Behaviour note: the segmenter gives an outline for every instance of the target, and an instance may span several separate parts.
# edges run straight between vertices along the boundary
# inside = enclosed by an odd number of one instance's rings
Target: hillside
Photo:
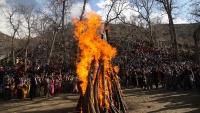
[[[119,25],[111,25],[110,27],[110,31],[111,41],[115,41],[116,40],[124,42],[130,43],[130,40],[140,39],[141,40],[149,40],[145,35],[144,33],[140,33],[142,32],[135,26],[130,26],[122,24],[117,24]],[[175,24],[175,28],[177,37],[178,45],[179,43],[179,48],[181,48],[186,45],[188,46],[192,46],[194,45],[193,38],[193,34],[194,30],[197,26],[199,24]],[[153,31],[154,29],[153,36],[157,37],[156,38],[156,45],[162,47],[169,47],[170,43],[170,36],[168,24],[159,24],[161,25],[157,25],[153,26]],[[140,28],[141,30],[145,32],[145,31],[148,32],[148,28]]]
[[[0,60],[5,59],[3,58],[9,57],[8,54],[11,55],[10,53],[11,51],[11,44],[12,46],[11,42],[12,44],[11,39],[12,37],[5,34],[1,32],[0,33]],[[23,51],[23,48],[26,42],[26,40],[22,39],[16,39],[15,37],[14,42],[14,46],[16,54],[21,54],[19,53]],[[41,38],[35,37],[37,38],[32,38],[30,41],[29,48],[35,48],[40,42]]]
[[[10,52],[11,46],[11,36],[9,36],[5,34],[4,35],[1,31],[0,33],[0,60],[6,57],[7,57],[8,52]],[[20,42],[19,39],[15,39],[14,42],[14,44],[17,50],[19,47]]]
[[[140,39],[141,40],[148,40],[144,34],[135,26],[130,26],[122,24],[111,24],[109,28],[110,29],[109,40],[111,44],[112,45],[116,47],[120,50],[130,50],[132,46],[131,45],[132,40]],[[29,58],[38,59],[43,59],[47,58],[49,50],[50,50],[50,41],[41,43],[43,39],[40,37],[30,38],[29,49]],[[192,34],[193,36],[193,31],[197,24],[175,24],[176,32],[179,45],[179,48],[182,48],[184,44],[185,45],[189,45],[189,46],[193,45],[193,41]],[[163,24],[159,25],[153,26],[155,30],[154,35],[156,35],[157,45],[161,47],[169,47],[169,43],[170,37],[169,33],[168,26],[167,24]],[[11,37],[0,32],[0,60],[8,56],[9,51],[10,53],[11,47]],[[19,39],[15,39],[14,42],[15,49],[16,53],[16,57],[24,57],[24,47],[26,40]],[[58,36],[55,43],[54,53],[56,53],[53,57],[57,58],[63,55],[64,53],[64,49],[61,40],[60,36]],[[67,35],[68,40],[66,44],[68,45],[67,47],[69,55],[71,54],[75,54],[76,49],[76,42],[72,35],[68,36]],[[141,28],[143,31],[148,30],[148,28]],[[125,47],[121,45],[125,45],[122,43],[124,43],[129,46]],[[48,37],[51,37],[50,33]],[[73,32],[72,30],[71,33]]]

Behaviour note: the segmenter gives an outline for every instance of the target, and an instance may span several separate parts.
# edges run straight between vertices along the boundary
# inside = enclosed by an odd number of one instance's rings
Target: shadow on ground
[[[73,111],[76,111],[76,104],[78,100],[79,94],[62,94],[60,95],[53,96],[46,98],[38,98],[33,101],[32,102],[29,98],[20,100],[18,99],[8,100],[6,101],[2,99],[0,101],[0,112],[2,113],[6,112],[7,113],[15,112],[24,113],[46,113],[44,112],[51,113],[78,113]]]
[[[146,112],[150,113],[172,111],[180,111],[180,110],[186,113],[200,113],[200,92],[196,89],[188,90],[184,90],[180,89],[175,91],[173,90],[158,89],[158,90],[152,89],[154,90],[145,90],[137,88],[129,88],[127,89],[123,89],[124,97],[126,102],[129,109],[128,113],[133,113],[142,109],[146,109],[145,113]],[[72,113],[78,113],[75,108],[79,97],[79,94],[61,94],[61,95],[49,97],[50,98],[39,98],[34,101],[30,101],[30,99],[18,100],[17,99],[10,101],[4,101],[0,100],[0,112],[2,113],[6,112],[7,113],[15,112],[24,113]],[[161,106],[157,107],[153,106],[152,104],[156,104]]]
[[[69,108],[65,108],[53,110],[45,110],[39,111],[41,110],[29,112],[20,112],[23,113],[79,113],[78,110],[77,112],[75,107],[67,107]]]
[[[199,90],[195,89],[187,90],[178,89],[180,90],[171,90],[161,89],[145,90],[137,88],[134,89],[130,88],[128,89],[124,89],[124,97],[127,98],[134,96],[134,98],[141,98],[142,96],[146,96],[150,98],[148,102],[151,104],[151,103],[155,103],[159,104],[164,103],[171,103],[166,105],[161,108],[159,108],[156,110],[150,111],[147,113],[164,112],[168,110],[172,110],[174,111],[178,110],[183,109],[183,110],[188,108],[194,110],[187,112],[189,113],[200,113],[200,94]],[[143,106],[142,106],[146,101],[138,103],[129,103],[133,101],[127,101],[128,106],[132,112],[133,111],[138,108],[137,107],[138,105],[141,107],[145,107]],[[148,109],[148,107],[151,107],[151,105],[148,105],[147,108],[145,108],[143,109]],[[188,111],[184,111],[186,112]]]

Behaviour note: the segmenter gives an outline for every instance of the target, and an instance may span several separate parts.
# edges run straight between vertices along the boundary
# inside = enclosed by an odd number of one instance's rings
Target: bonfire
[[[102,24],[102,20],[100,16],[93,12],[86,13],[86,18],[81,21],[74,19],[73,22],[75,26],[74,34],[75,34],[80,49],[79,60],[75,67],[77,67],[76,71],[79,78],[80,84],[81,95],[78,102],[77,106],[78,110],[82,113],[113,113],[126,112],[127,108],[125,103],[123,99],[122,90],[121,90],[117,74],[118,72],[118,67],[112,65],[112,60],[115,56],[117,52],[116,48],[114,48],[108,44],[106,40],[103,40],[101,32],[103,27]]]

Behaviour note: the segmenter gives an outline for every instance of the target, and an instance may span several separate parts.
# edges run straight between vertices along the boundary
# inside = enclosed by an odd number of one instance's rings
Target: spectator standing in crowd
[[[63,93],[63,85],[64,83],[61,75],[59,75],[58,78],[58,93],[59,95],[62,91]]]
[[[41,75],[40,80],[40,96],[43,97],[44,97],[44,75]]]
[[[71,92],[76,93],[80,92],[78,90],[77,84],[78,82],[78,77],[77,76],[73,76],[73,82],[72,80],[73,87],[73,91]]]
[[[22,99],[23,96],[22,89],[23,86],[22,81],[18,81],[20,82],[17,84],[17,97],[18,99]]]
[[[171,83],[172,83],[171,79],[172,75],[171,76],[172,73],[170,68],[168,67],[166,67],[165,77],[166,79],[166,89],[170,89],[171,87]]]
[[[53,95],[55,90],[54,91],[55,88],[54,87],[55,81],[53,77],[53,76],[49,79],[51,79],[51,95]]]
[[[195,84],[196,86],[199,90],[200,92],[200,66],[196,67],[198,68],[194,74]]]
[[[166,84],[165,79],[166,81],[165,76],[165,68],[163,66],[162,69],[161,67],[159,71],[160,73],[160,80],[162,88],[165,88],[165,82]]]
[[[44,93],[45,97],[50,97],[51,91],[51,81],[49,77],[45,76],[44,79],[43,83],[44,89]]]
[[[153,88],[152,84],[153,86],[152,82],[153,84],[153,76],[150,68],[147,68],[146,75],[147,89],[152,89]]]
[[[59,90],[59,81],[58,76],[56,76],[54,82],[54,88],[55,94],[58,94]]]
[[[9,85],[10,89],[10,100],[12,100],[14,96],[15,85],[16,85],[14,80],[15,79],[11,78],[10,87]]]
[[[4,98],[5,100],[9,100],[10,98],[10,83],[9,79],[7,79],[4,86]]]
[[[129,80],[130,74],[129,76],[129,71],[127,69],[126,73],[126,77],[125,80],[126,88],[130,87],[129,86]]]
[[[42,82],[41,84],[41,78],[37,76],[36,81],[37,79],[36,92],[36,97],[38,97],[42,96],[41,93],[41,86]]]
[[[33,100],[36,98],[36,88],[38,84],[37,77],[38,76],[37,73],[34,73],[32,77],[31,78],[30,94],[30,99]]]
[[[67,73],[64,80],[65,81],[65,85],[64,88],[65,92],[69,92],[70,90],[69,86],[70,80],[68,73]]]
[[[145,69],[143,67],[141,74],[142,72],[142,79],[143,80],[142,83],[143,81],[142,86],[143,89],[147,89],[146,78]]]
[[[192,70],[190,69],[188,65],[187,64],[183,73],[184,76],[183,81],[183,89],[186,89],[187,86],[190,90],[192,88],[193,82],[193,78],[194,78]]]
[[[28,81],[27,81],[23,84],[22,91],[22,98],[26,99],[28,92],[29,88],[28,84],[29,86]]]
[[[159,80],[158,75],[158,70],[155,66],[152,71],[153,79],[156,89],[158,89],[158,83],[159,81],[158,78]]]

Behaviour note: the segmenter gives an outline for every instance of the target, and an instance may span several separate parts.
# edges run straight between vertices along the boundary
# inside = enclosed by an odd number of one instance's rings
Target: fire
[[[76,64],[77,68],[76,71],[81,82],[80,86],[82,90],[82,94],[84,95],[86,91],[86,88],[88,84],[88,75],[92,61],[95,60],[95,66],[99,66],[100,65],[98,61],[101,59],[102,60],[103,60],[104,69],[104,73],[105,79],[106,79],[105,84],[110,84],[111,80],[108,79],[109,77],[108,73],[111,65],[110,63],[112,59],[116,54],[116,49],[114,48],[101,38],[101,30],[103,26],[102,25],[102,20],[100,16],[93,12],[90,12],[86,14],[86,18],[84,20],[80,21],[78,19],[74,19],[73,22],[75,26],[74,35],[75,33],[76,38],[78,41],[79,47],[81,51],[80,54],[80,61]],[[107,85],[105,86],[100,85],[99,88],[99,97],[98,97],[101,107],[103,104],[103,99],[104,99],[110,95],[109,91],[107,90],[109,89]],[[104,107],[108,108],[109,110],[109,103],[107,98]],[[103,81],[102,78],[102,74],[101,72],[99,79],[100,77],[100,83],[101,85]],[[92,84],[94,84],[94,78],[96,78],[96,76],[94,75],[92,79]],[[92,70],[96,73],[96,67]],[[107,96],[102,96],[105,94]]]
[[[119,67],[118,66],[114,66],[114,70],[117,74],[119,70]]]

